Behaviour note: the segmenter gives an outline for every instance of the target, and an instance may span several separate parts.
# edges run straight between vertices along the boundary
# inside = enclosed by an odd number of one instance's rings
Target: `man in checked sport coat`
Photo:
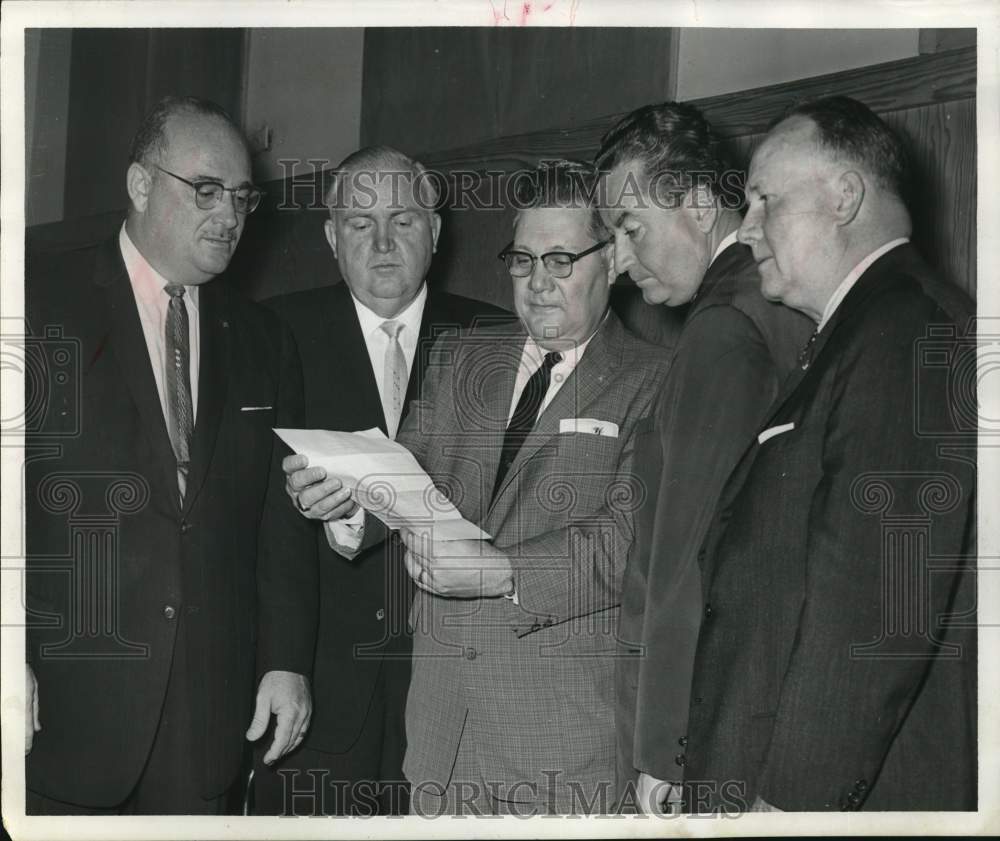
[[[390,319],[409,320],[399,339],[413,353],[401,418],[421,388],[430,345],[440,335],[453,334],[479,320],[510,320],[514,316],[492,305],[439,291],[426,281],[440,224],[430,180],[423,180],[423,195],[410,190],[424,170],[420,164],[389,147],[365,147],[340,163],[327,195],[331,215],[324,228],[345,283],[285,295],[266,302],[291,328],[303,358],[306,428],[354,431],[377,427],[391,435],[382,398],[388,388],[383,377],[379,324]],[[320,559],[320,615],[313,676],[315,710],[303,747],[270,769],[258,765],[255,776],[255,813],[260,814],[380,814],[407,812],[407,798],[402,771],[405,738],[403,714],[410,673],[411,640],[406,624],[414,588],[402,564],[402,547],[396,539],[369,548],[347,564],[331,545],[322,523],[311,524]]]
[[[520,326],[481,330],[440,341],[432,352],[421,398],[415,402],[399,437],[466,518],[480,525],[493,540],[441,542],[405,529],[406,565],[420,589],[410,618],[414,629],[413,675],[406,710],[408,744],[404,770],[412,785],[411,813],[530,814],[609,811],[614,803],[616,776],[612,681],[620,584],[638,492],[630,478],[632,445],[666,369],[662,349],[631,336],[606,306],[613,276],[603,228],[595,210],[582,200],[594,178],[590,167],[563,163],[542,171],[517,216],[513,243],[505,250]],[[501,473],[501,454],[527,393],[538,395],[537,419],[518,451],[508,453]],[[305,487],[299,501],[310,507],[321,494]],[[548,365],[549,383],[538,386],[537,374]]]
[[[272,711],[277,714],[276,734],[266,742],[268,762],[298,744],[309,723],[309,675],[315,634],[315,554],[307,525],[288,510],[280,466],[281,447],[271,428],[301,421],[301,370],[293,339],[272,314],[238,295],[222,277],[259,194],[250,182],[250,158],[244,140],[220,107],[202,100],[169,97],[157,105],[136,133],[126,180],[131,207],[125,224],[112,242],[55,256],[30,268],[26,285],[29,324],[52,350],[52,376],[34,394],[46,411],[26,435],[28,666],[29,711],[26,748],[27,811],[34,814],[216,814],[226,811],[248,740],[262,737]],[[187,459],[175,447],[179,401],[171,369],[188,370],[193,426]],[[168,352],[170,314],[178,291],[188,321],[184,341]]]
[[[976,704],[975,561],[976,397],[960,374],[975,370],[975,343],[967,340],[973,308],[963,292],[938,280],[909,243],[910,218],[900,196],[906,173],[899,141],[867,107],[849,98],[837,97],[798,106],[770,132],[754,155],[746,184],[749,207],[739,237],[753,249],[765,294],[805,313],[818,325],[756,438],[726,486],[701,555],[705,611],[694,668],[687,744],[683,749],[688,810],[964,810],[976,808]]]

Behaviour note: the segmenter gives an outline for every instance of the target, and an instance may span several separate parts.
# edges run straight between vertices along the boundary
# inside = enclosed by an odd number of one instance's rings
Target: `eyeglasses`
[[[527,252],[511,249],[509,245],[498,255],[498,259],[504,262],[508,271],[512,277],[527,277],[533,273],[536,261],[540,259],[548,272],[553,277],[561,279],[569,277],[572,273],[574,263],[583,258],[597,251],[609,243],[611,239],[606,239],[585,250],[576,254],[562,251],[556,251],[548,252],[537,257]]]
[[[223,201],[225,192],[232,193],[236,211],[243,214],[252,213],[258,206],[264,193],[252,185],[242,185],[230,188],[217,181],[207,180],[191,181],[158,165],[154,164],[157,169],[190,186],[194,189],[196,207],[202,210],[210,210],[218,206]]]

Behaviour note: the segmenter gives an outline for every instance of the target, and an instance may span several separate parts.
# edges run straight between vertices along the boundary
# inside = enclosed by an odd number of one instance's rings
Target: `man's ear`
[[[615,242],[613,236],[610,241],[601,252],[604,258],[607,266],[608,284],[610,286],[614,284],[618,275],[615,266]]]
[[[138,212],[144,212],[148,203],[152,179],[150,175],[141,164],[134,162],[128,167],[126,181],[127,191],[134,209]]]
[[[841,174],[838,178],[835,185],[836,195],[834,211],[834,217],[839,225],[846,225],[851,223],[857,215],[863,203],[865,192],[864,178],[856,171],[850,170]]]
[[[710,233],[716,222],[719,212],[718,203],[715,196],[710,187],[704,185],[692,187],[688,193],[685,208],[690,214],[699,231],[706,235]]]
[[[441,228],[441,216],[436,212],[430,211],[429,213],[432,237],[432,253],[436,253],[438,240]]]
[[[336,224],[332,218],[328,218],[324,223],[324,231],[326,238],[335,258],[337,258],[337,241]]]

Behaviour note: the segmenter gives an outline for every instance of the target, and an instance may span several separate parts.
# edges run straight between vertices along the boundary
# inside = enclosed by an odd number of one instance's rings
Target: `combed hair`
[[[646,105],[625,116],[603,136],[601,148],[594,161],[600,171],[607,172],[624,163],[640,162],[646,179],[659,182],[665,180],[685,190],[696,184],[709,186],[714,195],[722,195],[721,179],[728,166],[717,135],[698,109],[690,105],[673,101]]]
[[[898,135],[863,103],[847,96],[831,96],[798,103],[790,108],[774,125],[796,116],[806,117],[815,124],[819,145],[836,156],[863,168],[876,178],[880,185],[900,198],[904,197],[907,189],[910,165],[904,144]]]
[[[513,195],[517,211],[515,225],[522,210],[537,208],[582,208],[591,210],[589,230],[596,241],[607,238],[607,231],[600,217],[597,191],[598,187],[598,172],[592,164],[571,159],[543,160],[534,171],[518,173]]]
[[[170,95],[159,100],[145,117],[138,128],[131,143],[129,154],[129,163],[137,163],[146,166],[162,156],[166,143],[165,129],[170,117],[180,114],[193,114],[216,117],[228,123],[246,144],[241,131],[228,113],[219,105],[209,100],[191,96],[176,96]]]
[[[424,165],[396,149],[388,146],[368,146],[355,151],[342,160],[333,171],[327,173],[328,185],[324,196],[324,200],[331,213],[342,206],[342,184],[347,174],[363,172],[380,173],[401,172],[411,174],[413,179],[419,181],[419,196],[422,207],[431,212],[438,206],[439,193],[434,180],[434,173],[429,172]]]

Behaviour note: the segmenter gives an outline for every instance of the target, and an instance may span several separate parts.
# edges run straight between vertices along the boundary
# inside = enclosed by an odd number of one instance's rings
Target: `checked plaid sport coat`
[[[498,785],[497,795],[504,799],[538,802],[540,812],[599,811],[611,808],[616,789],[613,680],[615,641],[623,567],[632,535],[632,514],[644,494],[631,477],[632,446],[637,430],[646,422],[667,367],[666,352],[629,334],[615,315],[610,312],[576,367],[541,415],[491,503],[491,498],[518,367],[526,338],[522,325],[483,329],[439,341],[431,352],[421,400],[415,402],[398,437],[463,514],[493,536],[494,545],[507,552],[513,565],[519,604],[507,598],[453,599],[418,591],[411,614],[414,636],[413,674],[407,704],[407,751],[403,770],[412,784],[448,784],[463,730],[474,743],[484,781]],[[559,431],[563,419],[590,419],[617,424],[618,435],[605,431]]]

